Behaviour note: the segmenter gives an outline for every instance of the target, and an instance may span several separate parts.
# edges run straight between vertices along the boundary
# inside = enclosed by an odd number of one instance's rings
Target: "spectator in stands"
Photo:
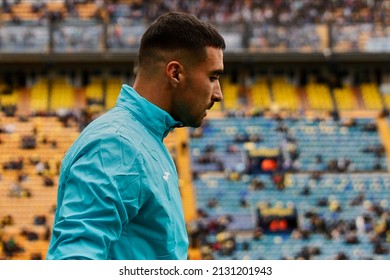
[[[236,154],[240,152],[240,149],[238,145],[232,143],[228,143],[226,148],[226,152],[230,154]]]
[[[50,240],[51,232],[51,228],[50,226],[45,224],[45,231],[43,236],[43,240],[48,241]]]
[[[264,233],[261,227],[255,227],[253,231],[253,240],[259,240],[263,237]]]
[[[24,149],[35,149],[37,144],[36,137],[35,135],[25,135],[27,136],[23,136],[21,140],[21,148]]]
[[[284,190],[285,188],[285,178],[283,173],[274,173],[272,176],[272,180],[275,185],[276,189],[280,190]]]
[[[29,177],[29,174],[24,172],[22,172],[18,174],[18,179],[17,179],[19,183],[21,183],[27,181]]]
[[[40,156],[36,154],[35,155],[31,155],[29,158],[29,163],[35,165],[39,163],[40,161]]]
[[[207,207],[210,208],[216,208],[218,205],[218,200],[214,197],[212,198],[210,198],[207,202]]]
[[[345,243],[348,244],[359,244],[360,242],[358,237],[356,233],[356,231],[348,231],[347,233],[346,231],[345,238]]]
[[[301,195],[307,196],[311,194],[311,190],[309,186],[306,184],[306,186],[305,184],[300,192]]]
[[[382,161],[381,157],[376,157],[374,161],[372,169],[374,170],[372,171],[379,171],[383,169],[382,162]]]
[[[3,128],[1,130],[2,133],[11,134],[15,132],[15,125],[10,123],[9,124],[5,124]]]
[[[223,232],[219,232],[216,236],[217,242],[215,245],[217,246],[219,253],[223,256],[231,256],[234,252],[236,248],[236,243],[234,235],[229,231],[221,231]]]
[[[265,188],[265,184],[264,181],[259,178],[256,178],[256,177],[251,180],[249,189],[252,190],[256,191],[261,190],[263,190]]]
[[[24,158],[22,157],[17,157],[19,158],[14,158],[3,164],[3,169],[6,170],[22,170],[24,166]]]
[[[139,63],[133,87],[123,85],[115,107],[104,115],[96,119],[86,127],[67,153],[63,161],[59,181],[57,210],[47,259],[187,259],[188,247],[188,237],[181,202],[176,167],[163,142],[164,137],[174,128],[184,126],[199,127],[214,103],[223,100],[219,79],[224,69],[223,62],[224,39],[212,25],[201,22],[193,15],[180,13],[167,13],[156,19],[143,35],[139,52]]]
[[[10,258],[14,256],[14,254],[20,253],[24,251],[25,249],[18,244],[15,240],[14,237],[10,237],[7,241],[2,240],[3,253],[4,252],[6,256]]]
[[[47,219],[45,215],[36,215],[34,218],[34,224],[37,225],[46,225],[46,223]]]
[[[362,205],[365,198],[365,194],[364,193],[360,193],[358,194],[354,197],[353,197],[349,203],[350,206],[358,206]]]
[[[44,161],[46,162],[39,161],[35,166],[36,172],[37,175],[44,176],[50,174],[51,174],[51,170],[50,165],[48,161]]]
[[[300,228],[296,228],[292,230],[291,234],[291,238],[295,240],[309,240],[310,236],[310,231],[306,229]]]
[[[5,216],[2,219],[1,223],[1,227],[10,226],[8,225],[13,225],[14,223],[14,219],[12,215],[9,214]]]
[[[300,260],[309,260],[313,258],[315,256],[320,254],[321,252],[319,248],[317,247],[307,246],[305,246],[296,254],[295,259]]]
[[[46,176],[48,175],[44,176],[43,180],[44,182],[44,186],[49,187],[55,186],[54,185],[54,181],[52,177],[50,176]]]
[[[21,183],[17,182],[13,182],[10,187],[9,194],[10,197],[15,197],[19,198],[24,197],[31,197],[32,195],[31,191],[29,189],[22,186]]]
[[[42,260],[43,258],[41,253],[32,253],[31,256],[31,258],[29,259],[34,260]]]
[[[337,254],[335,258],[335,260],[349,260],[349,257],[344,253],[346,252],[341,252],[337,253]]]
[[[23,189],[20,183],[16,182],[15,182],[11,184],[10,189],[9,196],[12,197],[21,197],[22,195]]]
[[[248,196],[248,191],[244,190],[242,191],[240,191],[239,196],[239,203],[240,207],[245,208],[249,207]]]
[[[28,228],[23,228],[21,232],[21,235],[25,237],[26,237],[27,240],[31,241],[35,241],[39,239],[39,237],[38,233],[32,230],[26,229]]]

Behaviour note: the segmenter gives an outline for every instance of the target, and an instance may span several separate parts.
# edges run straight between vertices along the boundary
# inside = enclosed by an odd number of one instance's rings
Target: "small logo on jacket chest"
[[[170,175],[170,173],[166,171],[165,171],[163,176],[164,180],[168,181],[168,179]]]

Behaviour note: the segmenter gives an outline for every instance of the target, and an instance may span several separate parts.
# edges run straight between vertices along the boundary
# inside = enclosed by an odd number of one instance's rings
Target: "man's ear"
[[[170,61],[166,66],[166,74],[169,80],[173,86],[177,86],[179,84],[181,77],[182,69],[182,65],[177,61]]]

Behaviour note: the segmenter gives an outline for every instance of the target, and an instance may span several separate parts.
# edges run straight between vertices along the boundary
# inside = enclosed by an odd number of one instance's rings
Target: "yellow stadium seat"
[[[275,103],[282,109],[293,110],[298,110],[300,106],[299,102],[299,98],[296,89],[294,85],[289,83],[286,79],[282,77],[283,78],[274,78],[271,82],[271,88]]]
[[[40,111],[46,111],[48,108],[48,103],[49,91],[48,80],[45,78],[41,78],[34,84],[31,90],[31,99],[30,104],[31,110],[35,112]]]
[[[72,85],[65,79],[67,78],[58,78],[54,80],[53,79],[53,83],[51,95],[51,102],[50,106],[52,110],[65,109],[69,109],[73,108],[74,104],[74,89]]]
[[[315,83],[316,82],[311,82],[306,85],[306,95],[308,103],[310,109],[317,110],[324,110],[328,111],[333,110],[333,104],[330,92],[329,86],[325,84]]]
[[[114,107],[118,96],[121,89],[123,83],[122,79],[118,78],[111,78],[107,80],[107,84],[106,101],[106,109],[109,109]]]
[[[251,90],[251,101],[253,107],[260,109],[266,109],[270,108],[272,102],[268,87],[267,82],[265,79],[261,79],[256,82],[256,83],[252,85]]]
[[[360,88],[361,92],[363,101],[366,108],[366,109],[375,110],[381,110],[383,106],[382,104],[382,100],[377,85],[373,83],[365,83],[360,86]]]
[[[348,86],[345,86],[341,88],[335,88],[333,93],[334,93],[335,100],[337,104],[339,110],[350,110],[357,109],[357,102],[353,92],[352,88]]]

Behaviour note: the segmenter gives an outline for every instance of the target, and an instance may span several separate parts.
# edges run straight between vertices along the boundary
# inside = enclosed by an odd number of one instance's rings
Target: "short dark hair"
[[[178,12],[169,12],[157,18],[149,27],[142,36],[139,51],[139,64],[141,65],[144,59],[150,58],[153,54],[153,50],[163,50],[167,51],[186,50],[199,56],[202,56],[205,52],[205,47],[212,47],[224,50],[226,47],[224,39],[219,33],[214,26],[200,20],[195,16],[190,14]]]

